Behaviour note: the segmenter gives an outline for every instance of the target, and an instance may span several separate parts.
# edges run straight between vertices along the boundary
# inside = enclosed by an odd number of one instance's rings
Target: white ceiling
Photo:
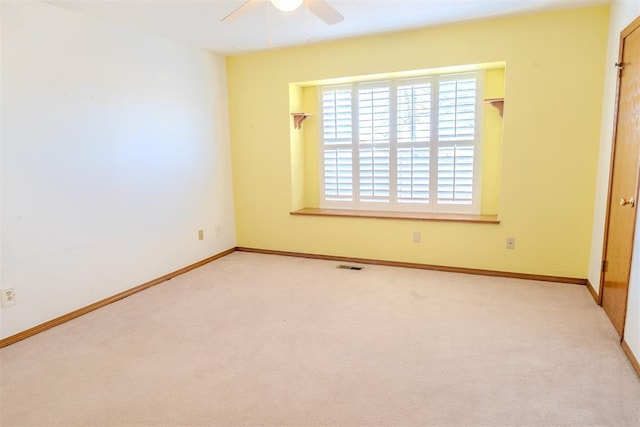
[[[328,0],[345,18],[343,22],[330,26],[325,24],[303,7],[293,12],[284,13],[269,5],[267,0],[250,11],[238,21],[231,23],[220,23],[222,19],[246,0],[47,0],[52,4],[170,39],[224,54],[235,54],[301,44],[422,27],[481,18],[554,9],[579,7],[607,3],[609,0]]]

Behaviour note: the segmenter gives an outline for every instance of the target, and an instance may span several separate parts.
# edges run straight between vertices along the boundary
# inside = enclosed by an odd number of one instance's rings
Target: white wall
[[[28,1],[2,1],[2,224],[2,285],[15,287],[18,304],[1,310],[0,337],[8,336],[170,272],[235,246],[225,66],[224,58],[206,52],[107,24],[43,3]],[[196,239],[199,228],[205,231],[205,241]],[[219,237],[214,231],[216,223],[220,225]]]
[[[636,229],[634,248],[634,254],[632,260],[632,264],[630,284],[628,299],[628,307],[626,316],[625,333],[624,339],[632,350],[637,360],[640,360],[640,216],[639,214]]]
[[[613,0],[611,10],[606,71],[605,91],[603,101],[603,110],[599,162],[591,253],[589,275],[589,279],[597,292],[599,286],[606,204],[610,166],[616,89],[616,70],[613,64],[617,62],[620,36],[620,32],[636,18],[640,15],[640,0]],[[640,224],[636,228],[636,233],[628,305],[625,339],[640,360]],[[640,214],[637,219],[640,222]]]

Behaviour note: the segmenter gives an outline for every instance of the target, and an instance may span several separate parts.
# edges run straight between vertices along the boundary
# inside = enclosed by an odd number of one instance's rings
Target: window
[[[463,213],[480,213],[479,156],[481,151],[479,134],[481,92],[479,72],[453,75],[434,76],[408,80],[391,80],[322,87],[320,91],[321,129],[321,207],[332,208]]]

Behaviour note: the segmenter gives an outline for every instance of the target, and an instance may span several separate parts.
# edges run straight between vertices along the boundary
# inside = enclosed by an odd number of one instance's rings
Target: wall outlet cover
[[[8,307],[15,304],[16,302],[16,296],[14,288],[10,287],[6,288],[4,288],[0,289],[0,296],[1,302],[3,307]]]

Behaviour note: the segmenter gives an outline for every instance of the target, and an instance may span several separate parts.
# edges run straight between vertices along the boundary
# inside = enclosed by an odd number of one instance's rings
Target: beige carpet
[[[339,270],[334,262],[237,252],[189,273],[0,351],[0,426],[23,425],[173,425],[395,425],[535,426],[574,425],[640,426],[640,381],[622,352],[612,326],[583,286],[485,277],[366,265],[363,271]]]

